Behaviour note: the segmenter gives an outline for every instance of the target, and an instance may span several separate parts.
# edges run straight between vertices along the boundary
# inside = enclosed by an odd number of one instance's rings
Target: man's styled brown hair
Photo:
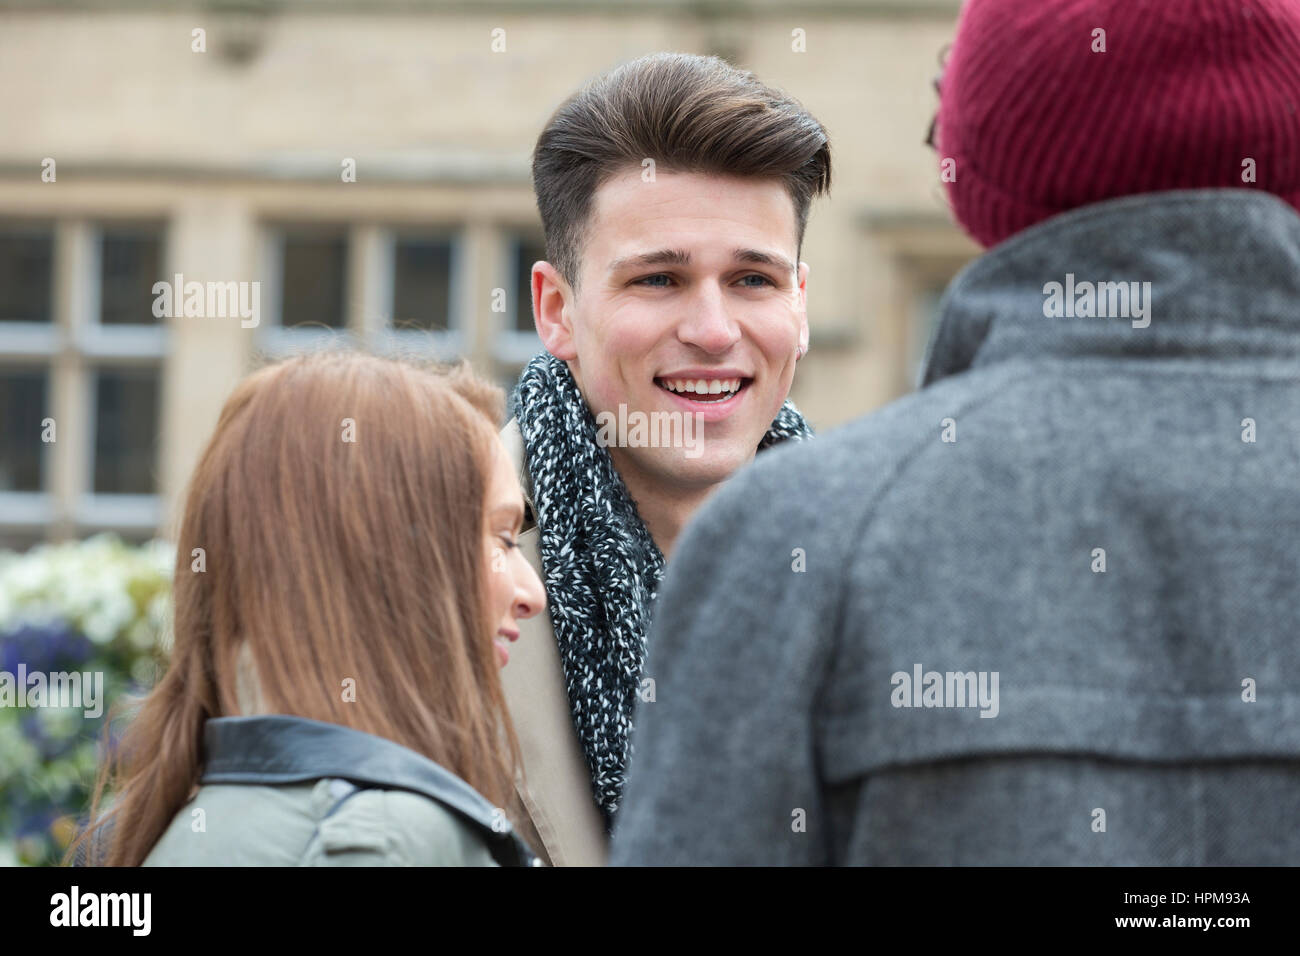
[[[797,226],[796,247],[801,248],[812,198],[830,189],[831,170],[829,140],[826,130],[797,101],[717,57],[661,52],[628,62],[597,78],[562,104],[550,118],[535,147],[532,164],[533,182],[545,235],[548,259],[575,291],[594,193],[611,175],[630,166],[640,168],[645,159],[653,159],[658,170],[781,179],[792,198]]]
[[[349,351],[304,356],[261,368],[235,388],[190,481],[179,541],[174,581],[174,644],[166,673],[140,708],[113,756],[101,768],[91,813],[93,823],[71,848],[68,858],[109,818],[115,821],[103,863],[140,864],[190,796],[202,773],[204,721],[246,711],[294,715],[339,724],[393,740],[447,767],[500,807],[512,793],[519,748],[506,710],[491,633],[485,546],[485,491],[499,444],[495,434],[503,406],[502,390],[475,377],[465,365],[445,371]],[[105,816],[97,811],[110,775],[119,799]],[[196,548],[204,549],[205,569],[193,568]],[[349,678],[356,692],[344,699]]]

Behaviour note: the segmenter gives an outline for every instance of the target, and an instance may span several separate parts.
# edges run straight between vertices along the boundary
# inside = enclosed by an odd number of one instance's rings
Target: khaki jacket
[[[609,847],[603,819],[593,797],[589,771],[573,724],[555,637],[548,611],[519,622],[520,639],[510,647],[510,661],[501,671],[504,693],[520,745],[524,773],[515,786],[519,804],[511,809],[512,824],[547,864],[558,866],[604,866]],[[532,505],[530,480],[524,462],[523,440],[516,421],[510,421],[500,435],[515,466],[530,510]],[[539,531],[534,523],[526,523],[518,542],[526,558],[544,581],[539,546]]]
[[[146,866],[499,866],[486,840],[498,840],[494,808],[463,780],[428,759],[393,742],[351,728],[265,711],[252,655],[244,643],[237,658],[237,692],[242,716],[208,721],[204,728],[205,774],[142,864]],[[195,810],[201,811],[204,827],[194,829]],[[520,861],[522,846],[509,859]]]
[[[309,782],[259,785],[203,785],[181,809],[141,865],[150,866],[497,866],[480,836],[453,812],[420,794],[394,789],[359,789],[340,777],[324,777]],[[194,819],[203,819],[203,827],[196,832]]]

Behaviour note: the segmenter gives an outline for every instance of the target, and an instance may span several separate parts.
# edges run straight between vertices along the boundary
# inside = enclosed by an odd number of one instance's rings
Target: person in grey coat
[[[1105,4],[1110,60],[1089,60],[1088,14],[1062,2],[975,0],[965,8],[940,91],[939,152],[957,171],[948,188],[958,220],[991,249],[957,276],[944,297],[919,391],[805,446],[773,450],[729,482],[689,525],[659,593],[645,674],[657,691],[638,711],[626,798],[614,830],[612,864],[1282,865],[1300,861],[1300,639],[1300,117],[1300,12],[1263,0],[1181,7],[1122,4]],[[1038,113],[1036,129],[1018,105],[1037,88],[1053,89],[1060,117]],[[1184,46],[1223,65],[1227,77],[1182,54]],[[1259,179],[1241,181],[1241,156],[1254,159]],[[1025,55],[991,57],[990,43]],[[1093,135],[1107,121],[1123,135]]]

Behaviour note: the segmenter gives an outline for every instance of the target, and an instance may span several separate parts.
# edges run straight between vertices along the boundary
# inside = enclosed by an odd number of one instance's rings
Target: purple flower
[[[0,634],[0,670],[16,674],[19,663],[25,664],[28,672],[77,671],[95,653],[95,645],[83,635],[63,625],[23,625],[15,630]]]
[[[64,811],[47,806],[32,805],[24,808],[24,812],[17,826],[15,835],[19,838],[34,836],[45,837],[54,821],[64,814]]]

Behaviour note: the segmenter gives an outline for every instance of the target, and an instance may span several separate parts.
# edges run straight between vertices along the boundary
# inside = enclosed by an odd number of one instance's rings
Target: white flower
[[[0,551],[0,632],[12,630],[23,624],[60,624],[77,628],[95,643],[107,643],[125,630],[140,649],[149,645],[158,629],[153,605],[158,594],[169,591],[175,548],[165,541],[152,541],[138,548],[126,545],[113,534],[100,534],[82,541],[38,546],[23,555]],[[150,607],[140,608],[136,601],[150,597]]]
[[[170,652],[172,640],[172,628],[170,590],[160,591],[151,599],[143,617],[136,623],[129,635],[132,645],[139,650],[145,650],[156,646],[165,652]]]
[[[155,539],[148,542],[141,547],[139,554],[146,567],[159,577],[169,581],[175,569],[176,553],[176,548],[174,544],[159,539]]]

